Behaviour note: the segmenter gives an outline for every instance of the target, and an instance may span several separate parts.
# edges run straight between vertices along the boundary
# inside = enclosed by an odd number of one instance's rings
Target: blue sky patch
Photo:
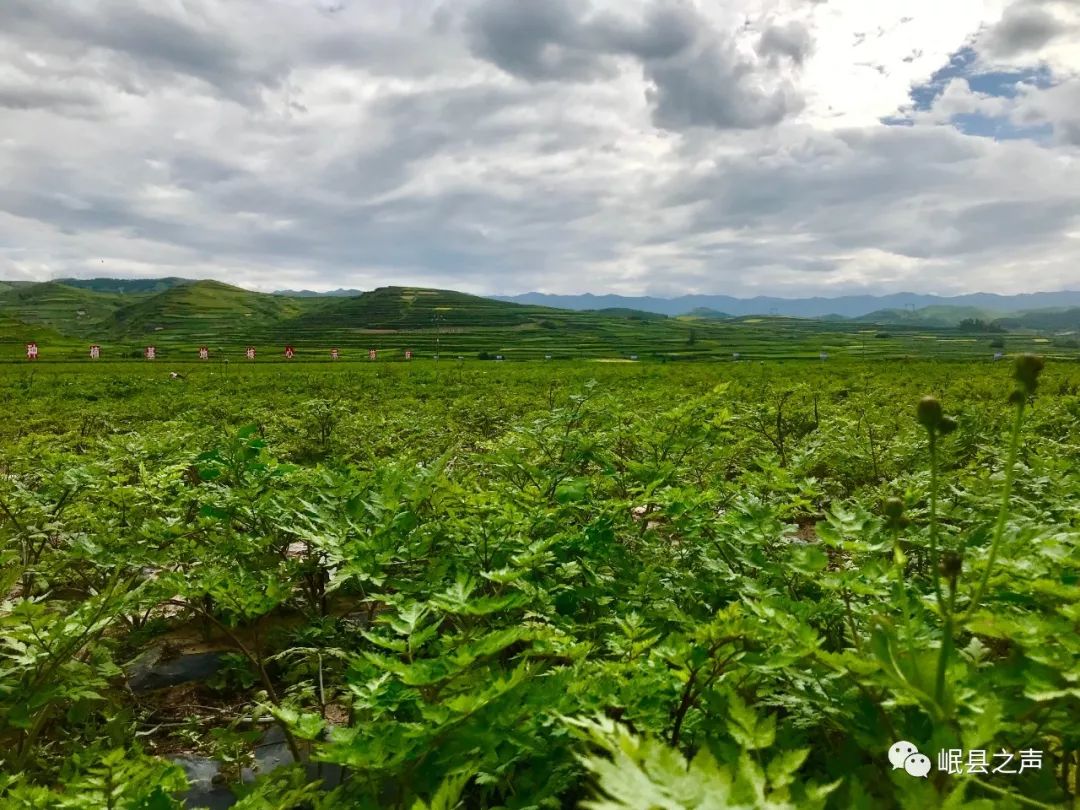
[[[934,72],[927,82],[912,87],[910,94],[911,103],[895,114],[881,119],[882,123],[893,126],[910,126],[914,124],[913,113],[931,109],[950,81],[956,78],[964,78],[973,92],[994,97],[1013,98],[1018,94],[1020,85],[1030,85],[1040,88],[1050,87],[1054,83],[1052,74],[1048,68],[1041,66],[1009,71],[974,71],[979,56],[972,47],[964,47],[953,54],[946,65]],[[1027,139],[1037,141],[1048,141],[1053,133],[1049,123],[1030,126],[1016,126],[1004,116],[989,116],[977,113],[965,113],[953,116],[949,122],[964,134],[1001,140]]]
[[[953,54],[950,59],[949,64],[937,70],[926,84],[913,87],[910,93],[913,108],[918,111],[930,109],[935,99],[942,94],[946,85],[954,78],[968,76],[970,68],[976,61],[977,55],[973,48],[965,47]]]
[[[1006,116],[987,116],[976,113],[965,113],[951,116],[950,123],[965,134],[1002,140],[1014,140],[1023,139],[1048,142],[1052,138],[1053,128],[1049,123],[1023,126],[1014,124]]]

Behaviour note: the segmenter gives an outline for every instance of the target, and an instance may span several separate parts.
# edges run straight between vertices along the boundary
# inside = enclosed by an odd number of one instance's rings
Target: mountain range
[[[720,317],[773,316],[811,318],[886,319],[890,321],[927,321],[925,317],[912,318],[910,314],[929,308],[948,308],[943,319],[932,318],[945,323],[964,317],[1002,317],[1008,314],[1035,310],[1080,307],[1080,291],[1058,291],[1007,295],[980,293],[945,296],[904,292],[884,295],[850,295],[831,297],[820,296],[799,298],[764,296],[742,298],[725,295],[697,294],[668,298],[649,296],[626,296],[611,294],[560,295],[532,292],[511,296],[491,295],[490,300],[568,310],[626,310],[670,316]],[[173,287],[193,283],[191,279],[166,277],[153,279],[121,279],[105,278],[83,279],[58,278],[55,283],[96,292],[121,294],[162,292]],[[363,295],[365,291],[346,287],[329,291],[297,290],[276,290],[273,295],[288,298],[353,298]],[[0,282],[0,292],[6,287],[31,285],[35,282]],[[958,308],[967,308],[967,313],[961,316]]]
[[[774,324],[774,331],[783,330],[782,319],[798,318],[819,330],[840,327],[855,331],[863,324],[909,329],[958,327],[970,333],[1026,330],[1057,335],[1080,331],[1080,292],[1057,292],[1007,296],[980,293],[951,297],[910,294],[793,299],[693,295],[670,299],[608,295],[557,296],[533,293],[508,299],[413,287],[383,287],[367,292],[340,290],[330,293],[262,293],[214,281],[170,277],[154,279],[66,279],[44,282],[0,281],[0,332],[22,336],[30,330],[46,330],[77,339],[129,341],[152,335],[161,341],[268,340],[366,342],[372,334],[452,331],[514,335],[514,341],[542,334],[544,342],[559,334],[577,342],[606,341],[628,329],[654,333],[656,339],[687,340],[687,330],[697,328],[700,335],[714,334],[717,326],[753,320]]]
[[[1050,308],[1080,307],[1080,291],[1062,291],[1006,295],[975,293],[953,296],[940,296],[905,292],[878,296],[866,295],[796,298],[765,297],[740,298],[724,295],[688,295],[671,298],[584,294],[578,295],[556,295],[533,292],[512,296],[491,296],[503,301],[576,310],[589,310],[605,308],[624,308],[675,316],[706,310],[737,316],[772,315],[807,318],[826,318],[830,317],[859,318],[878,312],[916,310],[928,307],[968,307],[999,314]]]

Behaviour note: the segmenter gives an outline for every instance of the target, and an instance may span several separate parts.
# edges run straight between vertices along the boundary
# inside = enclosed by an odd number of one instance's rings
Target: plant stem
[[[953,635],[954,631],[953,612],[955,601],[955,577],[951,578],[950,583],[951,588],[949,601],[946,606],[941,587],[941,572],[940,567],[937,516],[938,466],[936,432],[930,431],[931,480],[930,505],[930,531],[931,561],[934,589],[939,611],[943,620],[942,635],[936,671],[934,695],[934,699],[940,708],[944,696],[946,671],[953,647]]]
[[[996,786],[984,780],[972,779],[969,783],[985,789],[999,796],[1006,797],[1010,799],[1026,806],[1051,810],[1055,806],[1016,794]]]
[[[845,587],[842,592],[842,596],[852,641],[857,652],[861,654],[862,650],[860,638],[857,631],[850,602],[850,591]]]
[[[944,697],[945,685],[945,678],[948,662],[954,646],[954,617],[957,582],[955,577],[951,577],[949,583],[949,600],[947,609],[942,611],[944,621],[942,639],[936,673],[935,688],[935,701],[940,705]]]
[[[216,626],[241,652],[256,668],[259,676],[270,700],[276,707],[281,708],[282,704],[273,685],[272,681],[264,665],[262,657],[256,643],[255,652],[241,641],[238,635],[209,612],[196,604],[179,600],[167,600],[168,604],[191,608],[197,611]],[[295,737],[287,723],[279,718],[275,718],[285,737],[286,743],[295,762],[304,762]]]
[[[1006,465],[1005,479],[1001,502],[987,563],[977,589],[965,611],[963,618],[969,618],[984,596],[993,567],[997,557],[1009,511],[1009,505],[1014,478],[1016,462],[1025,410],[1025,401],[1021,400],[1016,409],[1016,416],[1014,421]]]
[[[930,502],[930,542],[932,575],[934,591],[939,608],[944,616],[944,603],[941,589],[938,547],[937,514],[938,468],[936,434],[930,431],[929,438],[930,459],[931,467]]]

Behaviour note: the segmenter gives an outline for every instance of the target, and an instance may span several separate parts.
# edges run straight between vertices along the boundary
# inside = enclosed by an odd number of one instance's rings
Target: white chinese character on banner
[[[968,752],[967,769],[967,774],[984,774],[988,773],[988,768],[987,751],[984,749],[973,749]]]
[[[1005,760],[1000,765],[992,769],[992,773],[997,773],[1014,774],[1018,772],[1016,769],[1007,769],[1006,766],[1010,764],[1014,758],[1014,754],[1008,752],[1003,748],[999,753],[995,753],[993,756],[994,760],[1001,759]]]
[[[1041,750],[1030,749],[1020,750],[1020,772],[1029,769],[1041,769],[1043,753]]]
[[[938,752],[938,769],[949,774],[961,774],[963,771],[962,765],[963,761],[963,749],[946,749]]]

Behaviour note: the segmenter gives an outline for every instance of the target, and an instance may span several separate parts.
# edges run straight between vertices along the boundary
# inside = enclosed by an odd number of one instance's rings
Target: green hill
[[[207,280],[184,283],[119,309],[112,314],[110,329],[114,335],[129,337],[158,335],[171,340],[178,339],[215,342],[232,338],[250,340],[265,336],[280,322],[323,304],[318,299],[297,299],[255,292],[214,281]]]
[[[402,287],[384,287],[357,296],[330,301],[316,311],[301,316],[288,326],[307,332],[312,329],[397,330],[443,327],[518,327],[536,323],[546,317],[565,315],[565,311],[504,302],[452,291]]]
[[[1007,329],[1028,329],[1040,331],[1080,331],[1080,308],[1070,308],[1066,309],[1053,309],[1035,310],[997,319],[994,324]]]
[[[620,318],[625,318],[629,320],[648,321],[664,320],[670,318],[667,315],[629,308],[615,307],[611,308],[602,308],[594,310],[584,310],[584,312],[606,316]]]
[[[452,291],[405,287],[384,287],[352,297],[294,297],[254,292],[214,281],[195,281],[174,285],[160,292],[101,292],[51,281],[0,288],[0,360],[22,361],[22,342],[38,340],[45,361],[85,361],[88,343],[101,344],[103,363],[142,357],[142,347],[152,342],[159,350],[159,360],[196,362],[195,346],[210,345],[214,358],[243,360],[245,346],[256,346],[258,362],[283,362],[283,346],[294,345],[298,360],[330,361],[329,348],[340,347],[344,361],[367,361],[367,349],[378,349],[378,361],[401,359],[409,349],[417,360],[434,356],[484,359],[502,356],[508,360],[582,358],[601,360],[791,359],[848,358],[942,357],[991,359],[1003,342],[1008,353],[1052,348],[1072,355],[1072,339],[1059,334],[1080,325],[1080,309],[1022,313],[1010,322],[1011,333],[990,335],[991,323],[953,323],[986,311],[951,307],[948,327],[915,319],[893,324],[770,316],[727,318],[654,315],[624,308],[576,311],[489,299]],[[1054,329],[1057,336],[1039,334]]]
[[[58,282],[44,282],[32,284],[12,286],[0,291],[0,313],[14,320],[33,325],[43,325],[54,329],[61,334],[76,336],[92,336],[96,329],[100,329],[117,310],[129,300],[116,294],[101,293],[67,286]]]
[[[726,313],[706,307],[697,307],[690,311],[683,317],[702,319],[721,320],[733,318],[732,316]]]
[[[179,285],[193,283],[193,280],[176,277],[164,277],[147,279],[124,279],[104,278],[82,279],[69,278],[57,279],[57,282],[68,286],[100,292],[104,292],[128,294],[152,294],[162,292]]]
[[[307,346],[319,342],[330,345],[379,347],[394,352],[410,349],[422,356],[439,352],[475,356],[541,357],[594,356],[628,356],[660,351],[697,353],[686,324],[674,319],[628,309],[576,311],[512,303],[452,291],[405,287],[384,287],[350,298],[331,300],[318,309],[278,325],[279,341]]]
[[[879,310],[851,319],[855,322],[886,325],[900,324],[921,326],[944,327],[956,327],[966,320],[980,320],[988,323],[1000,317],[1002,313],[977,307],[942,305],[936,305],[913,310],[899,309],[889,309]]]

